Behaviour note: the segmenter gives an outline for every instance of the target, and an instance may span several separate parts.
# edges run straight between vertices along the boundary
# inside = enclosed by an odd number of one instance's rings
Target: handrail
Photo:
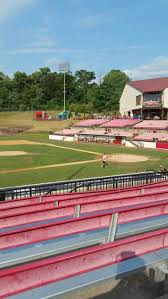
[[[73,192],[82,191],[87,191],[96,190],[97,188],[102,189],[107,189],[111,188],[115,189],[123,187],[133,186],[145,184],[167,180],[168,178],[168,172],[160,173],[162,172],[156,172],[148,171],[150,172],[145,172],[119,175],[115,176],[110,176],[91,178],[82,179],[66,181],[46,183],[42,184],[27,185],[21,186],[2,188],[0,188],[0,200],[6,200],[27,197],[52,193],[56,194]]]
[[[163,199],[168,199],[168,182],[166,185],[156,186],[151,186],[151,188],[147,188],[135,189],[133,188],[128,190],[124,190],[116,193],[106,191],[102,192],[98,192],[89,194],[81,194],[78,196],[72,196],[68,195],[59,197],[58,195],[44,196],[37,198],[28,199],[16,201],[6,201],[0,204],[0,211],[1,209],[0,217],[6,217],[14,215],[18,215],[24,213],[43,211],[54,208],[59,208],[74,205],[81,205],[97,203],[97,204],[105,202],[112,202],[113,208],[117,206],[121,206],[125,205],[126,206],[132,204],[136,204],[140,202],[155,201]]]
[[[153,189],[159,187],[164,187],[168,186],[168,180],[163,180],[165,181],[161,181],[148,184],[128,187],[123,187],[115,189],[110,188],[108,189],[101,189],[90,191],[81,192],[69,193],[58,193],[51,195],[53,194],[45,194],[40,196],[36,195],[35,196],[18,198],[14,200],[11,200],[0,202],[0,210],[4,207],[17,206],[19,202],[20,203],[23,202],[28,204],[30,200],[32,203],[38,201],[36,202],[41,202],[45,199],[56,198],[61,200],[62,199],[71,198],[75,198],[80,196],[85,197],[92,195],[94,195],[98,193],[104,195],[102,194],[115,193],[115,194],[120,192],[124,193],[125,192],[137,190],[144,190]]]

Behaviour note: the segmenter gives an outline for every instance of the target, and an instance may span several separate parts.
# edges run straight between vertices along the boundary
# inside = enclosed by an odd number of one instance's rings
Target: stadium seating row
[[[77,123],[75,126],[76,127],[89,127],[100,126],[104,128],[116,128],[129,127],[131,126],[135,128],[136,129],[153,129],[164,130],[168,129],[168,120],[146,120],[142,121],[134,119],[115,119],[108,121],[109,120],[97,119],[88,119],[90,120],[85,120]]]
[[[154,130],[152,129],[161,130],[167,130],[168,128],[168,120],[155,120],[153,121],[149,120],[145,120],[139,123],[134,126],[135,129],[150,129]]]
[[[168,141],[168,134],[160,133],[146,133],[148,134],[143,133],[145,134],[140,134],[134,137],[133,140],[138,141],[157,141],[155,140],[162,141]]]
[[[168,181],[154,184],[117,190],[111,190],[73,194],[51,195],[18,199],[0,203],[0,207],[2,214],[0,218],[0,247],[4,254],[11,250],[18,252],[18,246],[26,248],[29,244],[35,243],[40,244],[39,242],[67,236],[72,236],[73,241],[73,235],[99,229],[109,228],[109,234],[111,233],[111,226],[113,217],[115,217],[116,223],[122,224],[167,214],[168,212]],[[28,257],[29,259],[27,263],[16,266],[14,258],[13,265],[9,268],[0,270],[0,298],[4,298],[12,295],[18,295],[24,291],[33,290],[41,286],[46,286],[51,283],[66,279],[70,276],[72,277],[107,265],[118,263],[122,260],[129,259],[136,255],[139,256],[148,252],[167,247],[168,228],[163,229],[141,234],[142,235],[128,237],[122,240],[112,242],[108,244],[95,246],[85,249],[79,249],[74,252],[63,254],[60,256],[44,256],[46,257],[38,261],[38,253],[35,261],[31,261],[31,247],[29,246]],[[134,248],[134,253],[123,256],[123,251]],[[12,228],[3,232],[4,224]],[[34,222],[31,226],[27,226],[29,222]],[[18,223],[21,227],[15,228]],[[110,234],[107,240],[111,240]],[[68,219],[61,219],[66,216]],[[40,223],[35,221],[43,221]],[[26,227],[22,225],[26,223]]]

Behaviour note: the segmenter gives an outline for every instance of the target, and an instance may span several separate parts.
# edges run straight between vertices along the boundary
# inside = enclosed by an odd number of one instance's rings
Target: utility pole
[[[66,81],[65,78],[66,80],[65,76],[66,78],[66,73],[64,69],[64,111],[66,111]]]

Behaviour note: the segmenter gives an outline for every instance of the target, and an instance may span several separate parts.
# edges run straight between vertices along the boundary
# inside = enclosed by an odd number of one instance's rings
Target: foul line
[[[101,161],[101,159],[96,159],[94,160],[89,160],[72,162],[56,164],[47,165],[31,167],[32,168],[24,168],[8,170],[2,170],[1,169],[0,174],[5,174],[23,172],[35,170],[44,169],[48,168],[61,167],[68,166],[85,164],[89,163],[93,163],[99,161]],[[33,144],[38,145],[42,145],[59,148],[67,150],[69,150],[86,153],[97,155],[101,155],[103,153],[97,152],[96,152],[85,150],[74,148],[62,146],[57,145],[50,143],[34,142],[30,142],[30,144],[28,140],[27,145]],[[26,139],[24,144],[26,145]],[[19,145],[19,144],[20,143],[16,144]]]
[[[51,168],[58,167],[70,166],[74,165],[78,165],[92,163],[99,161],[101,161],[101,159],[98,159],[94,160],[89,160],[81,161],[71,162],[67,163],[55,164],[40,166],[29,168],[24,168],[13,170],[4,170],[0,171],[0,174],[4,174],[15,173],[29,171],[41,169]]]
[[[65,149],[75,151],[81,152],[88,153],[96,155],[100,155],[103,153],[97,152],[96,152],[85,150],[74,148],[62,146],[57,145],[48,143],[42,143],[38,142],[40,143],[36,143],[34,144],[39,144],[40,146],[40,144],[49,146],[54,147]]]

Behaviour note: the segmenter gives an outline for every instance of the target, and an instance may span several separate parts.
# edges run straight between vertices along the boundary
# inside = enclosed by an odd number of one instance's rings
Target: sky
[[[48,66],[53,71],[58,71],[59,63],[66,61],[70,62],[72,73],[79,69],[85,69],[95,72],[98,79],[112,69],[119,69],[127,73],[133,80],[147,78],[168,76],[168,40],[167,36],[168,20],[168,0],[77,0],[0,0],[0,70],[10,75],[19,70],[31,73],[42,67]]]

